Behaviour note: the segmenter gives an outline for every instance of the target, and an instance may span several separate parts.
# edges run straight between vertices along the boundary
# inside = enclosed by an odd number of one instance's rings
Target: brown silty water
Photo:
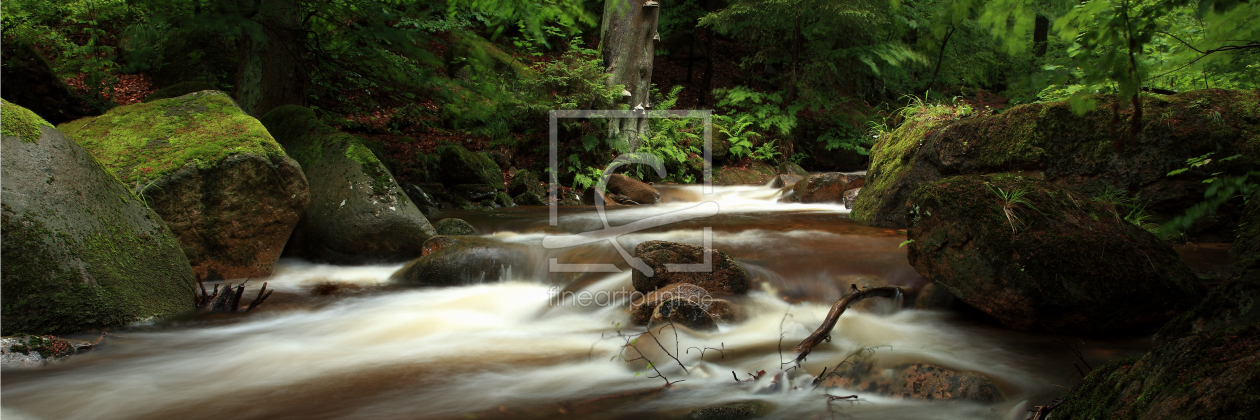
[[[925,282],[905,260],[904,231],[867,227],[851,222],[843,205],[777,203],[778,191],[768,187],[714,187],[713,194],[691,186],[662,188],[662,205],[607,208],[610,227],[665,216],[684,220],[615,237],[625,251],[648,239],[703,244],[707,227],[713,246],[738,260],[753,277],[752,292],[734,300],[748,311],[745,322],[719,325],[718,331],[657,330],[661,346],[644,350],[655,370],[625,351],[627,341],[647,328],[630,325],[624,301],[631,288],[629,266],[608,240],[565,248],[547,248],[548,238],[602,229],[599,213],[591,208],[561,208],[552,227],[547,207],[520,207],[491,212],[451,212],[438,217],[463,217],[492,240],[526,247],[528,258],[510,263],[502,278],[471,278],[465,287],[405,288],[390,284],[389,276],[403,265],[347,267],[284,259],[272,278],[250,281],[253,290],[266,281],[278,294],[249,316],[207,316],[126,328],[98,349],[40,369],[3,371],[3,415],[5,419],[167,419],[171,418],[304,419],[345,418],[402,419],[510,418],[683,418],[696,408],[740,401],[762,401],[764,418],[971,419],[1025,419],[1027,409],[1060,395],[1078,379],[1076,348],[1090,366],[1145,351],[1149,337],[1101,340],[1013,332],[979,316],[904,308],[905,301],[889,300],[844,313],[831,337],[798,368],[791,368],[792,347],[821,323],[831,304],[851,285],[891,284],[917,291]],[[1002,398],[994,403],[909,400],[856,389],[813,387],[812,377],[860,352],[878,368],[919,362],[985,375],[998,385]],[[552,257],[559,263],[615,264],[621,273],[555,273],[548,269]],[[1181,250],[1202,269],[1220,263],[1223,248],[1209,244]],[[556,298],[564,291],[592,295],[590,302]],[[858,401],[827,402],[826,394],[859,396]],[[768,371],[757,381],[748,381],[750,372]],[[771,384],[777,371],[790,371]]]

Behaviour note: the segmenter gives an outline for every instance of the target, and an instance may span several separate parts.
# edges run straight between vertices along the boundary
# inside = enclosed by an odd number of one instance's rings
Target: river
[[[707,196],[700,187],[662,187],[663,204],[640,207],[610,207],[606,214],[612,227],[672,212],[676,219],[705,214],[715,202],[719,213],[618,236],[627,252],[644,240],[664,240],[701,244],[709,231],[712,245],[737,259],[755,280],[749,295],[735,300],[747,309],[747,320],[708,332],[660,330],[662,346],[679,360],[651,352],[656,370],[626,359],[625,342],[646,328],[630,326],[624,307],[624,293],[632,289],[629,273],[551,273],[549,263],[612,263],[626,271],[629,266],[607,240],[564,249],[545,249],[545,237],[591,231],[604,225],[592,208],[560,208],[557,226],[551,226],[547,207],[451,212],[439,216],[464,218],[493,240],[530,245],[532,260],[512,267],[503,278],[485,279],[458,288],[403,288],[389,284],[389,277],[401,264],[346,267],[283,259],[272,278],[250,280],[247,300],[264,280],[277,294],[251,314],[190,317],[117,330],[97,349],[39,369],[4,370],[2,412],[4,419],[150,419],[223,418],[246,419],[684,418],[693,408],[757,399],[769,407],[766,418],[937,419],[1025,419],[1027,409],[1061,395],[1078,380],[1076,348],[1090,365],[1143,352],[1150,338],[1136,337],[1102,341],[1014,332],[976,315],[910,309],[912,302],[885,301],[866,311],[849,311],[840,319],[830,342],[818,347],[801,367],[788,370],[789,387],[769,383],[794,355],[790,349],[821,323],[831,304],[853,282],[880,281],[914,290],[925,282],[905,260],[904,231],[866,227],[849,221],[841,205],[777,203],[778,191],[765,186],[717,187]],[[854,390],[813,388],[809,377],[864,349],[878,365],[920,362],[983,374],[998,384],[1003,400],[992,404],[898,399]],[[826,395],[859,395],[858,400],[828,402]],[[565,292],[591,297],[588,302],[557,298]],[[755,381],[742,381],[761,369],[770,373]]]

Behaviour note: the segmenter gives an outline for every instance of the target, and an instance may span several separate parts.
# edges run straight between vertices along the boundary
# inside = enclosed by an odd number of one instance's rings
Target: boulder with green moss
[[[123,325],[156,316],[175,314],[193,310],[195,280],[188,262],[174,236],[158,216],[85,150],[29,111],[4,101],[0,108],[0,126],[4,155],[0,209],[0,258],[3,262],[0,283],[3,293],[0,334],[59,334]]]
[[[1171,247],[1152,234],[1123,220],[1120,214],[1073,191],[1045,181],[1010,174],[968,175],[946,178],[919,188],[909,199],[908,259],[921,276],[1014,329],[1080,335],[1149,330],[1158,326],[1194,303],[1203,294],[1194,276]]]
[[[452,145],[441,149],[440,158],[441,179],[443,184],[450,186],[461,184],[483,184],[491,186],[498,190],[504,190],[504,180],[501,168],[485,153],[475,153],[457,145]]]
[[[887,227],[908,227],[904,206],[911,193],[918,187],[946,176],[1020,171],[1094,197],[1110,189],[1122,191],[1147,203],[1146,209],[1160,218],[1170,217],[1201,201],[1207,185],[1200,182],[1214,172],[1231,173],[1260,165],[1260,96],[1256,92],[1213,89],[1188,92],[1170,96],[1151,95],[1143,98],[1144,128],[1135,136],[1129,134],[1127,121],[1132,112],[1128,99],[1097,95],[1098,108],[1077,116],[1067,101],[1021,105],[995,115],[957,118],[955,114],[936,112],[929,106],[873,146],[867,184],[855,203],[851,218],[868,224]],[[1218,233],[1233,230],[1238,211],[1226,208],[1192,228],[1192,232],[1204,232],[1229,240]],[[1186,160],[1212,153],[1216,160],[1212,166],[1171,177],[1167,173],[1186,166]],[[1221,159],[1241,153],[1242,158],[1225,161]]]
[[[192,93],[208,90],[219,90],[214,85],[204,81],[191,81],[180,83],[159,89],[150,94],[143,99],[141,103],[147,103],[162,99],[174,98]]]
[[[309,201],[307,182],[299,165],[287,155],[259,121],[241,111],[227,94],[219,91],[201,91],[181,96],[114,108],[103,115],[61,124],[60,129],[92,153],[125,184],[133,187],[166,222],[179,240],[197,275],[203,278],[237,278],[269,276]]]
[[[294,233],[289,247],[293,253],[304,257],[341,264],[405,261],[417,257],[422,244],[437,232],[399,186],[389,171],[357,137],[340,132],[319,121],[311,109],[291,105],[279,107],[267,113],[261,121],[289,154],[302,165],[310,185],[310,205]]]
[[[1051,413],[1053,419],[1233,419],[1253,418],[1260,409],[1260,304],[1260,282],[1234,280],[1221,285],[1196,307],[1165,325],[1156,336],[1156,346],[1145,355],[1114,361],[1093,370]]]
[[[714,168],[712,172],[712,183],[715,185],[764,185],[771,181],[775,176],[777,172],[775,168],[759,161],[754,161],[744,166],[738,166],[730,165]],[[697,176],[697,182],[704,181]]]

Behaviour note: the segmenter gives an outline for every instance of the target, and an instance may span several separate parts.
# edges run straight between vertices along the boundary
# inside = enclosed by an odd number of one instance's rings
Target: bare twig
[[[795,360],[799,365],[812,350],[816,346],[825,341],[829,341],[831,331],[835,326],[840,316],[846,311],[848,307],[862,300],[873,297],[882,297],[893,298],[904,291],[899,287],[893,286],[883,286],[879,287],[868,288],[850,293],[838,300],[832,307],[822,325],[793,349],[799,353]]]

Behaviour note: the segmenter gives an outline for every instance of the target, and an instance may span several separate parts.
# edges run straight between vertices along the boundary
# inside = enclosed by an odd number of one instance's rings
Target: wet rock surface
[[[1021,176],[1001,174],[988,176],[971,175],[948,178],[920,188],[910,200],[908,259],[920,274],[969,305],[986,312],[1008,326],[1020,330],[1082,335],[1152,330],[1192,305],[1203,294],[1201,285],[1171,247],[1152,234],[1119,218],[1113,211],[1054,184]],[[1023,192],[1018,200],[1003,199],[1018,191]]]
[[[646,241],[635,247],[635,255],[653,269],[653,276],[649,277],[639,270],[635,270],[632,275],[632,280],[636,290],[645,294],[673,283],[691,283],[713,293],[743,294],[747,292],[749,287],[749,276],[740,264],[723,252],[694,245],[662,241]],[[704,271],[671,271],[665,264],[703,264],[707,259],[712,265]]]

